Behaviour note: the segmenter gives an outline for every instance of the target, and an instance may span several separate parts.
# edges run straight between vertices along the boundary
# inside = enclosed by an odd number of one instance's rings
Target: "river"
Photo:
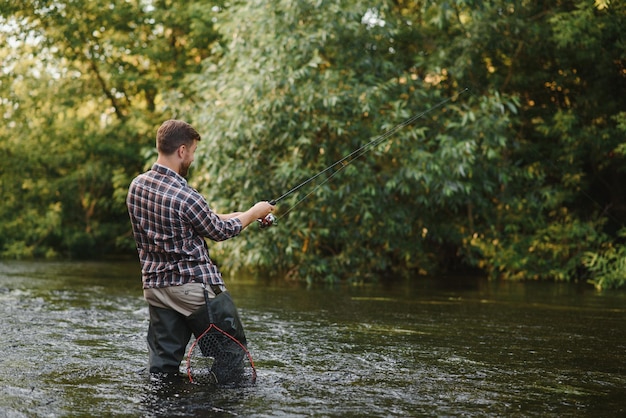
[[[0,267],[0,353],[0,417],[85,417],[89,416],[160,417],[242,416],[249,417],[423,417],[565,417],[626,417],[626,291],[598,293],[590,287],[569,284],[493,282],[475,278],[417,278],[406,284],[349,286],[315,286],[247,278],[227,279],[227,284],[243,319],[258,376],[256,384],[234,388],[215,388],[190,383],[184,379],[165,382],[151,379],[146,372],[147,353],[145,339],[149,313],[141,294],[138,262],[1,262]]]

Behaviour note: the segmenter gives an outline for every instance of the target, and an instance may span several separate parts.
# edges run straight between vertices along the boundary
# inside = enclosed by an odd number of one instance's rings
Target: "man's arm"
[[[243,229],[249,225],[258,219],[264,218],[270,213],[274,210],[275,206],[266,201],[262,201],[257,203],[245,212],[236,212],[234,217],[238,218],[241,221]],[[233,214],[224,215],[224,216],[229,216]]]
[[[234,213],[224,214],[217,214],[220,219],[222,220],[226,220],[234,218],[239,216],[242,212],[232,212]]]

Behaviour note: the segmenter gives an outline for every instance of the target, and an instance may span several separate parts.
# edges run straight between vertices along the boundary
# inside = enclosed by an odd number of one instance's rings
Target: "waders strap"
[[[204,291],[205,303],[206,305],[209,318],[209,324],[213,324],[215,323],[215,319],[212,311],[210,305],[210,301],[209,294],[205,286]]]
[[[204,289],[204,293],[205,301],[208,313],[210,324],[216,324],[215,319],[213,311],[211,308],[210,303],[209,293],[208,292],[205,285],[203,285]],[[209,284],[210,287],[216,297],[223,292],[219,285],[212,284]]]

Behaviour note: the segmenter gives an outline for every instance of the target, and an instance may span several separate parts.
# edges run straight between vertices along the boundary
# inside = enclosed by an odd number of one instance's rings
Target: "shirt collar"
[[[183,186],[187,186],[187,180],[179,174],[173,170],[167,167],[157,163],[154,163],[151,169],[161,174],[169,176],[172,176],[178,180]]]

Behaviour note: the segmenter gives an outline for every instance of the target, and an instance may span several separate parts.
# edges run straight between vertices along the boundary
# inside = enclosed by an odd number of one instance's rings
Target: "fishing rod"
[[[431,107],[413,116],[391,128],[332,164],[276,198],[269,201],[270,204],[275,205],[284,199],[302,188],[324,174],[338,166],[340,167],[287,210],[285,214],[289,213],[293,209],[312,194],[320,187],[331,180],[338,172],[342,170],[354,161],[380,144],[385,141],[399,130],[414,123],[417,120],[436,109],[457,98],[461,95],[469,91],[469,87],[443,100]],[[271,213],[262,219],[258,219],[261,228],[265,228],[277,224],[277,218]]]

